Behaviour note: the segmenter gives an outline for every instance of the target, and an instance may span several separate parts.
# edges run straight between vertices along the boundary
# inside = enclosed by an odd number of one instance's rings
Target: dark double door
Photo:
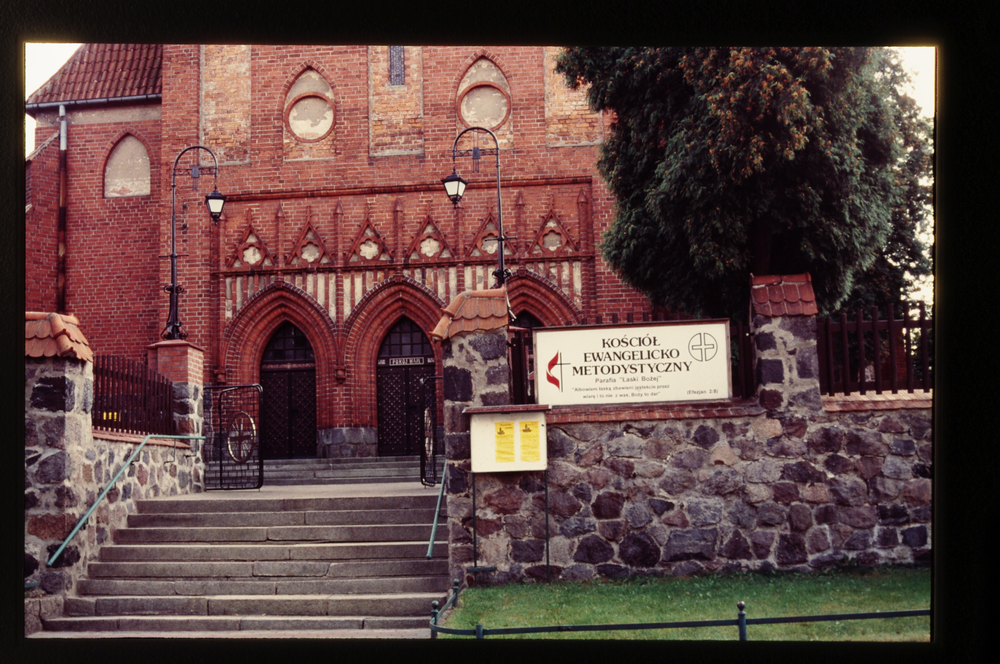
[[[260,445],[264,459],[311,458],[316,457],[316,426],[315,369],[311,367],[284,367],[261,370],[261,385],[263,389],[263,412]]]
[[[420,328],[407,318],[402,318],[387,335],[380,348],[377,360],[378,446],[378,456],[418,455],[424,442],[424,415],[426,408],[434,403],[434,357],[432,347]],[[430,393],[425,400],[425,384]]]
[[[262,388],[260,446],[263,459],[312,458],[316,457],[316,407],[315,362],[311,346],[302,332],[290,323],[285,323],[276,331],[265,350],[260,369],[260,383]]]

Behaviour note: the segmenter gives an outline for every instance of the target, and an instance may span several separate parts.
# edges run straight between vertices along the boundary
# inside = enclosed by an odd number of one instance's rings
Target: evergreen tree
[[[864,275],[902,258],[913,268],[920,246],[912,231],[919,213],[896,215],[914,181],[905,167],[909,153],[901,135],[901,70],[874,48],[587,48],[567,48],[557,66],[573,88],[586,84],[592,109],[613,112],[613,123],[597,165],[616,199],[618,212],[601,245],[604,257],[626,282],[648,294],[654,304],[699,315],[746,317],[750,275],[811,273],[820,309],[829,312],[843,304]],[[919,130],[910,134],[923,151]]]

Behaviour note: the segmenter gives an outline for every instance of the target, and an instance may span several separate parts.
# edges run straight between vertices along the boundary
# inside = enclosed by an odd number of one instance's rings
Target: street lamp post
[[[480,131],[488,133],[493,139],[496,146],[497,213],[498,240],[498,267],[493,273],[496,280],[494,288],[503,287],[510,275],[504,264],[504,243],[506,239],[504,235],[502,215],[500,176],[500,150],[497,136],[488,128],[473,126],[464,130],[456,136],[453,146],[453,173],[442,180],[444,187],[449,198],[456,207],[463,196],[468,182],[459,176],[455,167],[457,145],[462,136],[469,131]],[[478,146],[473,149],[473,159],[479,159]]]
[[[176,223],[176,177],[178,164],[182,155],[191,150],[201,149],[207,151],[212,157],[215,163],[213,192],[207,195],[205,201],[213,223],[217,223],[221,215],[226,198],[218,190],[217,184],[218,174],[218,162],[216,156],[209,148],[199,145],[195,145],[183,149],[176,157],[172,174],[171,245],[171,284],[163,287],[170,295],[170,310],[167,325],[161,334],[162,338],[166,340],[183,339],[188,335],[180,330],[182,323],[179,318],[178,303],[178,295],[185,290],[177,282]],[[192,178],[199,178],[198,165],[197,159],[191,170]]]

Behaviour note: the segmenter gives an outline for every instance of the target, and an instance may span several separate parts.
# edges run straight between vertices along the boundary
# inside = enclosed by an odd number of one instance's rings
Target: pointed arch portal
[[[265,348],[260,367],[260,381],[262,388],[260,449],[264,459],[311,458],[316,457],[316,380],[315,361],[312,348],[304,334],[292,322],[285,322],[274,333]]]
[[[419,327],[409,318],[403,317],[391,328],[382,341],[377,358],[378,456],[417,455],[424,440],[424,390],[423,379],[434,375],[434,351],[427,337]]]

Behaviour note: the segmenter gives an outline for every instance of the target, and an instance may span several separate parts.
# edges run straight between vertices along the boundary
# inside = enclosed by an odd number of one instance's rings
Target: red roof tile
[[[816,315],[818,311],[810,274],[802,274],[777,276],[773,275],[761,276],[751,276],[751,298],[755,313],[767,316],[806,315]]]
[[[73,315],[51,313],[25,312],[25,356],[35,358],[56,356],[73,358],[85,361],[93,361],[93,354],[88,342],[80,329],[78,320]]]
[[[448,306],[442,310],[443,316],[431,334],[435,339],[444,340],[462,331],[491,330],[507,326],[512,318],[509,313],[509,305],[505,288],[463,292],[456,296]]]
[[[75,101],[156,94],[161,94],[162,44],[83,44],[61,69],[27,99],[26,104]]]

